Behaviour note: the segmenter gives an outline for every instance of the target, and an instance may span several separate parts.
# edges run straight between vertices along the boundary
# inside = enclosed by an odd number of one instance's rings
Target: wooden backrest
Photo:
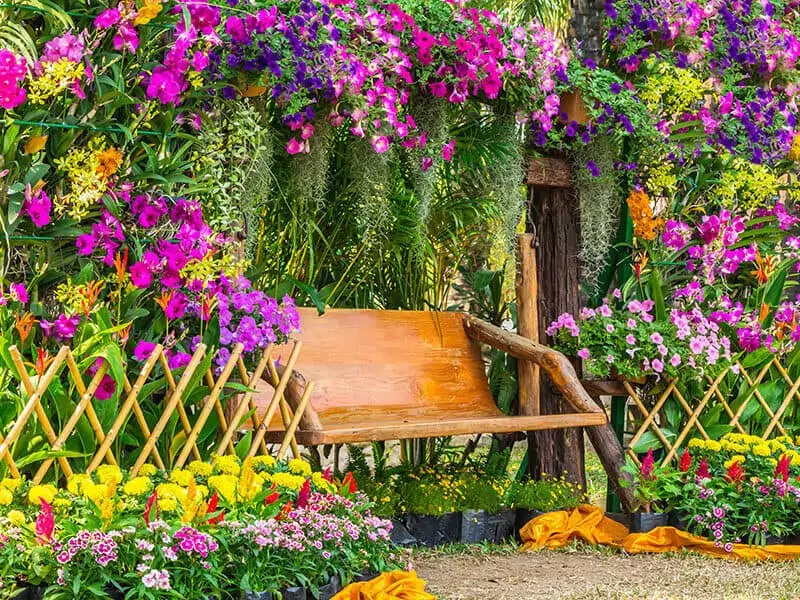
[[[494,417],[500,414],[489,391],[483,362],[477,344],[465,335],[463,313],[332,309],[320,317],[315,309],[301,309],[302,348],[295,368],[316,386],[310,403],[327,429],[354,422],[395,423],[406,417],[456,418],[460,417]],[[270,390],[265,387],[258,404],[268,401]],[[286,351],[282,350],[282,362],[288,358]]]

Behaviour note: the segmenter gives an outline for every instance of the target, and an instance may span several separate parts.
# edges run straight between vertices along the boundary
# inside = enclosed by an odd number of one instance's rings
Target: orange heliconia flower
[[[156,297],[156,303],[166,312],[167,306],[172,299],[174,295],[174,290],[170,290],[169,292],[165,292],[161,294],[157,299]]]
[[[134,21],[134,25],[143,25],[148,23],[160,13],[162,9],[162,5],[160,0],[145,0],[144,4],[137,12],[137,16]]]
[[[104,286],[104,282],[99,280],[87,284],[81,287],[81,293],[82,295],[80,307],[85,317],[88,317],[95,305]]]
[[[763,323],[766,318],[769,314],[770,310],[770,306],[764,303],[762,303],[760,308],[759,315],[759,323]]]
[[[19,314],[15,314],[15,327],[20,336],[22,345],[24,345],[32,330],[34,324],[38,322],[32,313],[27,312],[20,316]]]
[[[46,370],[55,359],[55,357],[52,357],[46,349],[41,348],[37,348],[37,359],[35,365],[35,370],[38,376],[41,378]]]
[[[118,280],[120,284],[124,283],[127,276],[127,268],[129,255],[129,251],[127,247],[125,247],[122,253],[118,252],[115,254],[114,264]]]
[[[774,271],[776,266],[774,257],[770,255],[763,257],[757,249],[755,258],[757,266],[756,270],[752,271],[751,274],[755,275],[759,284],[762,285],[766,284]]]

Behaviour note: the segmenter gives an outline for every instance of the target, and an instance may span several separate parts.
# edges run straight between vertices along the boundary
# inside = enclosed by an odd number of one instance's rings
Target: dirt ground
[[[428,582],[428,590],[442,600],[536,600],[541,599],[586,600],[592,599],[631,600],[703,599],[714,600],[800,600],[800,562],[748,564],[725,560],[686,555],[652,555],[630,556],[582,548],[569,550],[521,553],[509,548],[505,553],[473,551],[469,553],[423,552],[415,555],[414,564],[420,577]]]

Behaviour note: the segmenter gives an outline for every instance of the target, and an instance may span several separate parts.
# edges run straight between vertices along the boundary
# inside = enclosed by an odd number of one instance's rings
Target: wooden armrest
[[[606,412],[597,405],[582,385],[570,361],[561,353],[549,347],[539,344],[512,332],[507,331],[474,317],[465,320],[465,327],[468,335],[475,340],[482,342],[522,360],[530,360],[545,370],[556,387],[570,404],[580,412]]]

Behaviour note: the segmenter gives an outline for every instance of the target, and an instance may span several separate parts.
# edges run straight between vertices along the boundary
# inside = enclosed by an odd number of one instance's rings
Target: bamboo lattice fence
[[[26,401],[0,436],[0,454],[9,474],[19,476],[22,467],[37,466],[31,478],[36,483],[42,482],[56,462],[63,476],[70,477],[75,471],[90,473],[104,463],[129,467],[134,476],[148,460],[161,469],[181,468],[191,459],[213,459],[216,455],[237,454],[244,457],[268,452],[265,436],[275,416],[279,413],[284,433],[276,456],[281,459],[290,449],[297,458],[299,451],[294,435],[315,386],[309,382],[301,399],[292,408],[284,395],[301,347],[301,341],[291,342],[286,366],[279,375],[277,346],[271,345],[264,350],[252,372],[248,370],[242,357],[244,347],[237,343],[222,369],[215,370],[205,345],[200,344],[178,378],[169,367],[165,349],[159,344],[142,364],[132,383],[123,372],[122,389],[110,418],[100,419],[98,409],[111,400],[98,400],[95,395],[110,366],[105,359],[87,383],[72,350],[64,345],[40,376],[32,376],[18,348],[8,348]],[[25,432],[40,431],[46,449],[21,457],[14,447]],[[265,412],[259,415],[254,399],[256,383],[263,379],[272,386],[273,391]],[[52,389],[64,390],[68,388],[68,411],[62,406],[53,409]],[[81,446],[80,451],[67,451],[77,443]],[[91,434],[78,436],[79,429]],[[146,403],[141,400],[144,391],[148,398]]]
[[[800,431],[800,368],[792,364],[783,364],[778,356],[748,355],[715,374],[707,374],[701,379],[667,379],[651,389],[628,382],[623,383],[629,398],[628,410],[633,416],[632,436],[626,446],[626,453],[638,463],[638,455],[650,448],[663,449],[662,459],[664,464],[676,459],[691,438],[716,439],[729,432],[734,432],[758,436],[764,439],[780,436],[796,436]]]

